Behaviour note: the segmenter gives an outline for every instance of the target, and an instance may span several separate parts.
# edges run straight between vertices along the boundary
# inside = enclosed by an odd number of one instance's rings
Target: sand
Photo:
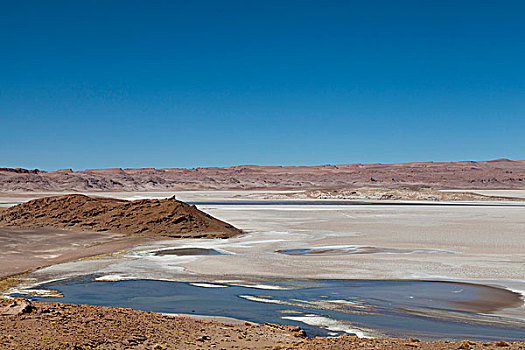
[[[118,234],[102,233],[91,233],[53,229],[28,229],[0,228],[0,263],[0,278],[51,265],[91,256],[105,254],[131,248],[147,240],[143,238],[127,237]]]
[[[68,231],[52,229],[0,229],[0,245],[3,249],[0,253],[0,293],[6,293],[22,283],[33,283],[28,275],[33,271],[50,266],[80,259],[84,259],[96,256],[117,254],[145,242],[147,239],[136,237],[124,237],[120,235],[104,233],[92,233]]]

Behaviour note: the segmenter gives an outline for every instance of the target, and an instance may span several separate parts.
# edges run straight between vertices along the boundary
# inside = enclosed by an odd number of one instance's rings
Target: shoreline
[[[473,281],[444,279],[360,279],[334,278],[327,279],[319,278],[281,278],[277,277],[273,278],[257,279],[250,278],[243,280],[236,280],[228,281],[206,278],[206,276],[192,276],[195,278],[189,279],[180,278],[166,279],[129,277],[123,276],[107,276],[101,275],[94,280],[98,282],[143,281],[176,282],[185,283],[205,288],[220,288],[217,286],[242,286],[250,288],[265,290],[284,289],[272,285],[272,283],[301,282],[322,282],[326,281],[343,282],[403,282],[426,283],[444,283],[467,287],[480,288],[477,298],[472,304],[470,301],[464,301],[452,302],[458,305],[463,305],[469,312],[483,314],[489,314],[493,312],[509,308],[519,307],[525,305],[525,292],[513,290],[503,285],[498,285],[485,282],[494,282],[485,280]],[[37,281],[25,285],[18,290],[33,289],[46,284],[77,278],[91,275],[79,274],[49,280]],[[35,272],[38,268],[33,270],[7,276],[0,278],[0,280],[14,278]],[[99,256],[91,256],[79,260],[95,258]],[[5,296],[7,293],[0,291],[0,295]],[[493,304],[488,304],[489,301],[493,301],[497,299]],[[118,250],[112,254],[119,254]],[[504,296],[501,294],[508,294]]]
[[[140,349],[195,349],[195,347],[218,347],[226,349],[239,348],[262,349],[284,349],[288,348],[307,349],[327,348],[334,349],[360,349],[364,347],[372,347],[376,349],[405,349],[409,348],[432,349],[452,348],[457,349],[470,349],[481,346],[485,349],[497,349],[503,346],[508,349],[518,349],[525,346],[525,342],[508,342],[503,339],[495,342],[471,341],[466,339],[461,341],[450,341],[444,340],[427,342],[412,338],[386,338],[382,339],[362,338],[346,335],[335,337],[320,337],[310,338],[298,327],[271,324],[241,323],[228,323],[140,311],[129,309],[55,303],[41,303],[35,302],[33,311],[15,316],[0,316],[0,346],[28,348],[34,347],[56,349],[68,349],[79,346],[85,349],[115,349],[124,344],[127,348]],[[0,301],[0,307],[8,305],[5,301]],[[115,328],[119,329],[118,333],[113,332]]]
[[[9,291],[15,296],[21,296],[41,302],[54,302],[55,297],[64,295],[64,301],[55,300],[60,303],[76,305],[102,305],[113,308],[123,307],[164,314],[187,314],[198,319],[224,321],[237,320],[260,323],[269,322],[288,324],[286,320],[290,319],[292,325],[301,327],[317,336],[325,337],[347,333],[353,329],[367,329],[367,337],[380,339],[413,335],[429,342],[441,339],[446,333],[437,329],[425,336],[420,329],[410,327],[410,319],[422,317],[429,322],[473,322],[468,330],[450,333],[448,340],[462,340],[462,334],[471,334],[471,340],[496,341],[498,332],[480,333],[480,327],[502,327],[510,332],[506,340],[523,341],[523,319],[516,319],[503,315],[502,311],[523,306],[523,298],[521,294],[499,286],[468,282],[450,281],[428,281],[407,280],[401,281],[375,280],[344,280],[326,281],[315,279],[302,280],[214,281],[200,278],[183,281],[144,279],[109,279],[96,275],[81,276],[80,280],[73,276],[26,286]],[[373,287],[375,298],[384,299],[385,287],[380,287],[386,282],[408,282],[421,292],[414,294],[416,299],[429,298],[438,302],[435,308],[421,307],[420,302],[404,304],[399,297],[392,299],[392,312],[407,320],[394,329],[382,328],[377,324],[365,322],[359,318],[339,315],[334,319],[330,312],[337,311],[352,314],[357,311],[366,314],[371,312],[379,317],[390,317],[390,307],[383,312],[376,312],[389,304],[388,298],[377,304],[352,293],[344,292],[338,282],[362,282]],[[441,292],[431,292],[427,295],[425,291],[435,289],[427,284],[454,285],[458,287],[447,287],[449,291],[466,289],[468,298],[451,299]],[[328,283],[336,282],[335,288],[312,293],[319,295],[339,294],[327,299],[313,297],[311,293],[303,294],[303,290],[313,290]],[[260,302],[281,305],[269,314],[260,316]],[[165,304],[172,294],[159,294],[159,290],[177,290],[176,296],[183,304]],[[257,304],[244,305],[242,301],[227,312],[218,312],[232,303],[236,303],[237,296]],[[293,311],[291,315],[281,317],[272,313],[281,308]],[[219,298],[211,306],[199,306],[202,298],[205,305],[208,298]],[[141,302],[145,291],[153,288],[156,292],[146,298],[148,303]],[[297,306],[305,317],[293,315]],[[298,304],[306,301],[313,306],[306,308]],[[185,305],[186,298],[194,299],[190,294],[198,298]],[[93,296],[85,299],[78,292]],[[350,301],[356,299],[360,300],[357,305]],[[257,295],[269,295],[261,300]],[[117,294],[105,297],[111,291]],[[350,321],[358,323],[350,327]],[[326,332],[336,328],[338,332]],[[119,294],[128,295],[122,299]],[[193,292],[192,286],[199,287]],[[24,293],[25,288],[29,288],[28,293]],[[289,302],[287,295],[293,296]],[[230,294],[234,299],[225,297]],[[441,290],[443,286],[435,286]]]
[[[144,237],[136,236],[127,236],[111,233],[98,233],[83,231],[72,231],[49,228],[40,229],[0,227],[0,242],[8,242],[11,246],[15,245],[15,249],[8,252],[3,252],[0,259],[10,263],[0,264],[0,281],[5,279],[22,276],[44,268],[64,263],[90,258],[107,254],[116,254],[125,249],[132,249],[138,245],[147,243],[153,240]],[[26,244],[36,244],[29,241],[36,236],[42,238],[41,247],[36,247],[31,251],[25,251]],[[42,247],[44,250],[35,250]],[[48,254],[43,255],[43,251]]]

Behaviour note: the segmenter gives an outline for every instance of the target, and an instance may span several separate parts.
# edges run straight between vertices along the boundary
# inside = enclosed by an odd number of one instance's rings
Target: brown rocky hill
[[[189,237],[225,238],[240,234],[240,230],[199,210],[194,206],[178,201],[173,198],[158,200],[141,200],[129,201],[107,198],[90,197],[78,194],[40,198],[0,211],[0,227],[27,227],[33,228],[48,227],[101,232],[104,231],[127,234],[138,234],[148,236],[163,236],[179,238]]]
[[[373,187],[427,186],[440,189],[525,189],[525,160],[498,159],[487,161],[433,162],[392,164],[357,164],[310,166],[257,166],[251,165],[228,167],[217,167],[186,169],[179,168],[167,169],[106,169],[75,171],[68,169],[51,172],[35,170],[0,168],[0,192],[31,191],[151,191],[174,190],[231,190],[254,189],[315,189]]]

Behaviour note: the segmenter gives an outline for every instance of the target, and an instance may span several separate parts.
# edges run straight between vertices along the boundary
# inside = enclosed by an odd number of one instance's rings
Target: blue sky
[[[123,167],[189,167],[244,164],[322,164],[421,161],[473,160],[499,158],[525,159],[525,2],[521,1],[266,1],[22,1],[0,3],[0,166],[48,169]]]

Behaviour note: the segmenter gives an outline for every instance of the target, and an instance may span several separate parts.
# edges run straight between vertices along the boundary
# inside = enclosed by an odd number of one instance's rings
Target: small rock
[[[212,338],[206,335],[202,336],[196,339],[196,341],[203,342],[208,340],[212,340],[210,339]]]
[[[4,308],[0,309],[0,315],[5,316],[19,315],[29,313],[36,309],[31,303],[30,301],[22,298],[17,298],[9,305],[5,306]]]
[[[283,325],[271,323],[266,323],[264,324],[268,327],[279,329],[291,334],[292,334],[296,337],[306,338],[307,336],[306,332],[299,327],[295,326]]]

